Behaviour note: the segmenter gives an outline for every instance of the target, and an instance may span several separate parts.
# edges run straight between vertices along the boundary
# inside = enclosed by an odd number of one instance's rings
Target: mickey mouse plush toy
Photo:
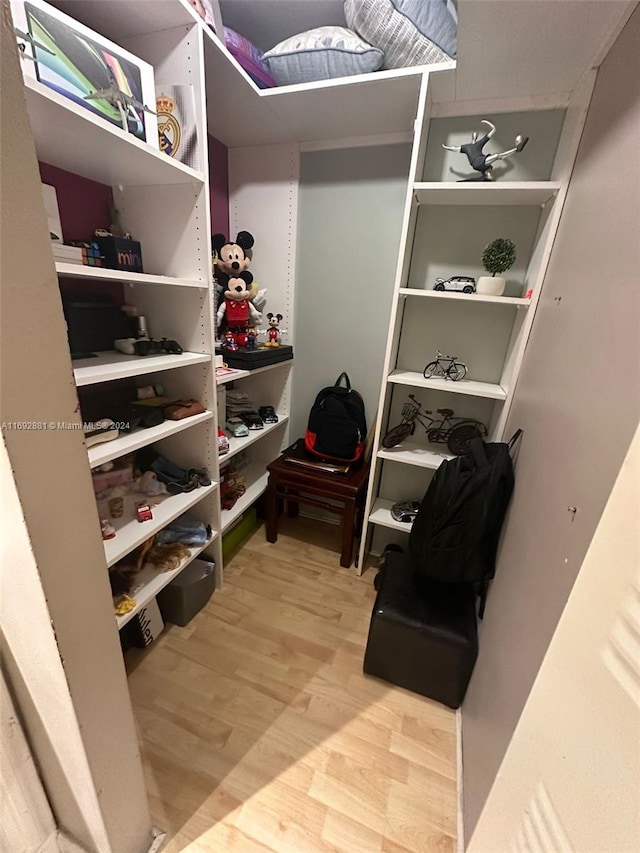
[[[251,347],[253,327],[262,320],[262,316],[252,304],[254,293],[252,289],[253,277],[247,269],[228,279],[227,288],[224,293],[225,299],[220,306],[217,313],[218,328],[226,320],[223,348],[235,350],[239,347]]]
[[[226,239],[225,235],[220,233],[213,235],[212,242],[217,257],[215,274],[217,282],[223,291],[227,289],[227,283],[230,276],[236,276],[240,271],[248,270],[251,259],[246,253],[254,246],[254,237],[249,231],[239,231],[235,243]]]
[[[245,253],[255,245],[253,235],[246,231],[239,231],[235,242],[227,241],[225,235],[216,233],[213,237],[213,246],[217,256],[215,277],[219,286],[224,293],[224,298],[217,312],[218,329],[226,319],[223,348],[230,349],[249,346],[253,343],[252,328],[263,319],[252,302],[256,294],[253,286],[253,275],[248,270],[251,258]]]

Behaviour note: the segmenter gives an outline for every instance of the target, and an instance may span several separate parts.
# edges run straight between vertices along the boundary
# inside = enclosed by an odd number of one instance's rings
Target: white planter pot
[[[480,276],[477,281],[476,286],[476,292],[482,295],[501,296],[504,292],[506,284],[505,278],[497,276]]]

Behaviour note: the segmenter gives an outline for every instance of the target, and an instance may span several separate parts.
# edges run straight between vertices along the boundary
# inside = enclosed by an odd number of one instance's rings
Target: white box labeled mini
[[[158,145],[157,116],[136,106],[136,101],[155,112],[154,70],[152,66],[42,0],[10,0],[17,41],[21,49],[23,75],[69,99],[71,108],[84,109],[157,149]],[[115,102],[108,101],[109,94],[124,93],[130,100],[122,103],[122,112]],[[95,92],[105,92],[105,98],[86,98]],[[73,50],[68,50],[70,38]]]
[[[146,606],[139,611],[134,618],[138,634],[137,645],[142,646],[148,646],[161,634],[164,628],[164,623],[156,600],[154,597]]]

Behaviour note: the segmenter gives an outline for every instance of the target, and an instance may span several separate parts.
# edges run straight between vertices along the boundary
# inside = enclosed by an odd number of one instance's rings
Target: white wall
[[[53,430],[44,427],[25,430],[7,428],[3,432],[3,522],[2,625],[4,636],[2,652],[8,680],[34,750],[57,823],[94,853],[144,853],[151,840],[151,823],[119,641],[83,435],[79,429]],[[15,38],[7,3],[2,3],[0,184],[2,188],[0,285],[1,291],[2,390],[0,420],[7,422],[79,424],[79,410],[41,192],[36,156],[27,116]]]
[[[2,761],[0,765],[0,810],[2,817],[0,824],[0,850],[10,853],[17,850],[30,851],[39,849],[55,831],[55,825],[49,804],[44,792],[18,716],[7,687],[3,671],[0,675],[0,739],[2,743]]]
[[[292,439],[302,436],[306,428],[309,410],[318,391],[334,382],[343,370],[349,374],[352,384],[364,396],[368,426],[373,423],[378,401],[409,167],[410,145],[394,145],[306,152],[301,155],[296,278],[295,366],[291,428]]]
[[[544,850],[572,850],[593,853],[636,853],[640,848],[640,641],[640,538],[637,531],[640,514],[640,435],[637,431],[513,737],[469,847],[469,853],[488,853],[497,849],[536,849],[536,842]]]
[[[533,327],[506,429],[507,436],[520,426],[525,430],[516,466],[516,487],[479,637],[480,653],[462,711],[466,837],[473,831],[573,585],[640,418],[640,290],[638,286],[640,209],[638,143],[640,136],[640,8],[636,10],[600,68]],[[574,517],[567,507],[578,507]]]

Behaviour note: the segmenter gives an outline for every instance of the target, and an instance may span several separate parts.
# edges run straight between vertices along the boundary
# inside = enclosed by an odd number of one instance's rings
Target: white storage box
[[[162,632],[164,628],[164,623],[156,599],[152,599],[145,607],[140,610],[132,620],[132,624],[134,627],[132,631],[132,642],[139,647],[145,647],[151,644]]]
[[[24,77],[33,79],[69,99],[76,105],[91,112],[111,124],[123,129],[157,149],[158,145],[157,117],[143,109],[143,105],[155,112],[156,102],[153,67],[42,0],[11,0],[12,15],[18,43],[24,56],[21,63]],[[102,92],[105,97],[90,97]],[[126,4],[123,4],[122,14],[126,14]]]
[[[82,249],[79,247],[60,245],[54,242],[52,246],[53,255],[56,260],[67,262],[76,262],[82,264],[83,260],[82,253]]]

